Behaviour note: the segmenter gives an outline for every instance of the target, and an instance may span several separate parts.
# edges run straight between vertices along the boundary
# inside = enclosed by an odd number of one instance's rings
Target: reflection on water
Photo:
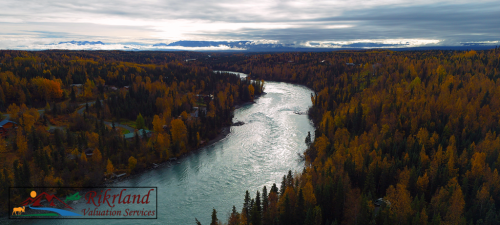
[[[296,171],[301,171],[304,163],[298,159],[298,153],[303,152],[306,147],[304,141],[308,131],[314,131],[313,127],[306,115],[298,115],[293,112],[305,112],[311,105],[310,95],[313,91],[302,86],[275,82],[266,82],[265,90],[266,94],[257,99],[255,104],[246,105],[236,110],[234,121],[244,121],[244,125],[231,127],[231,133],[222,140],[180,160],[180,164],[175,163],[170,167],[165,167],[150,171],[125,181],[114,184],[115,187],[152,186],[158,187],[158,220],[38,220],[8,221],[13,224],[108,224],[137,224],[141,223],[156,224],[195,224],[195,217],[203,224],[210,224],[212,208],[217,210],[219,219],[226,221],[233,204],[241,211],[245,191],[249,190],[252,196],[265,185],[269,187],[274,183],[279,184],[283,175],[289,170]]]

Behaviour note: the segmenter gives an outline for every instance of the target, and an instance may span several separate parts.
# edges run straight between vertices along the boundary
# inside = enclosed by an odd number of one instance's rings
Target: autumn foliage
[[[0,51],[0,108],[18,127],[0,142],[2,155],[0,159],[0,209],[6,207],[8,186],[39,187],[87,187],[98,186],[105,180],[124,173],[137,173],[158,163],[162,163],[195,150],[217,136],[224,127],[232,124],[234,105],[251,100],[263,90],[263,81],[243,80],[232,74],[216,73],[201,63],[185,63],[183,59],[206,56],[206,54],[182,52],[176,53],[157,52],[141,53],[104,51],[100,52],[60,51],[26,52],[22,51]],[[66,189],[46,189],[64,195]],[[132,132],[132,138],[125,139],[124,132]],[[26,193],[12,193],[20,197],[27,197]],[[253,92],[248,91],[254,87]]]
[[[270,195],[261,207],[261,214],[266,215],[257,224],[499,224],[500,204],[500,178],[498,174],[500,161],[500,48],[484,51],[410,51],[406,52],[380,51],[343,51],[327,53],[283,53],[267,55],[237,56],[241,59],[232,64],[221,60],[213,67],[217,69],[245,72],[256,78],[301,83],[310,87],[316,92],[311,98],[313,106],[308,113],[316,125],[315,140],[305,152],[306,166],[305,171],[284,177],[275,203],[271,204]],[[239,217],[251,221],[256,220],[244,208]]]
[[[498,224],[500,212],[500,84],[500,49],[482,51],[344,51],[316,53],[237,54],[215,53],[207,60],[202,53],[44,51],[40,52],[0,51],[0,110],[7,113],[20,127],[3,142],[8,145],[0,147],[5,157],[0,159],[0,202],[6,202],[8,186],[96,186],[112,173],[133,173],[194,150],[202,143],[215,137],[223,127],[231,123],[234,107],[238,102],[251,101],[264,90],[264,80],[282,81],[307,85],[316,92],[311,97],[313,106],[308,112],[316,127],[315,138],[305,151],[306,166],[304,170],[284,175],[281,184],[259,190],[252,199],[247,192],[242,211],[232,210],[228,224]],[[136,131],[132,139],[124,139],[120,129],[110,123],[117,121],[136,121],[140,114],[146,129],[155,131],[150,136]],[[243,80],[231,74],[214,74],[211,69],[246,72],[252,78]],[[84,107],[81,114],[75,110],[87,101],[96,103]],[[199,58],[196,62],[185,63],[184,58]],[[46,132],[52,126],[59,128],[51,133]],[[43,115],[35,109],[46,107]]]

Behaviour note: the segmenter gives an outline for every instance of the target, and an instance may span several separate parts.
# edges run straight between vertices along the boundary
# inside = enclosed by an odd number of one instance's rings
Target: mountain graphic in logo
[[[44,192],[39,195],[34,191],[32,191],[29,197],[24,201],[21,204],[22,207],[13,208],[13,215],[27,217],[37,217],[72,216],[81,216],[81,215],[73,212],[57,208],[63,206],[64,208],[73,209],[72,207],[68,205],[64,202],[54,195],[51,195]],[[26,206],[30,209],[34,210],[43,211],[49,211],[53,213],[39,213],[24,215],[20,215],[25,212]],[[74,194],[76,195],[70,196],[73,198],[79,197],[81,196]],[[44,199],[47,203],[44,202],[44,208],[41,204]],[[45,205],[48,204],[48,206]]]
[[[25,206],[30,205],[34,207],[41,207],[42,205],[40,204],[41,200],[42,200],[45,198],[49,204],[49,206],[56,207],[56,203],[59,203],[63,205],[65,209],[66,208],[73,209],[72,207],[68,205],[63,201],[58,198],[54,195],[52,195],[48,194],[44,192],[42,193],[35,197],[37,198],[32,198],[28,197],[26,200],[21,203],[21,206]]]

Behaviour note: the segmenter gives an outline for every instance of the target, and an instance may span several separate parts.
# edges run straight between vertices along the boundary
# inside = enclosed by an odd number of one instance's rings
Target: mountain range
[[[318,42],[309,42],[308,45],[279,43],[266,43],[251,41],[197,41],[183,40],[170,43],[157,43],[153,44],[135,43],[105,43],[101,41],[74,41],[69,41],[50,44],[50,46],[68,44],[90,48],[92,50],[100,50],[99,46],[122,46],[120,49],[128,51],[210,51],[251,52],[319,52],[342,50],[376,49],[383,48],[389,49],[397,51],[404,50],[481,50],[495,48],[487,43],[462,43],[458,46],[413,46],[408,43],[391,44],[364,42],[345,44],[322,44]],[[67,46],[61,46],[62,50]]]

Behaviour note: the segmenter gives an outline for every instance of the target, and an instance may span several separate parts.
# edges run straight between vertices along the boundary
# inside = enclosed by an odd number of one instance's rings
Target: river
[[[225,223],[234,204],[240,212],[243,205],[245,191],[249,190],[253,199],[257,190],[261,192],[264,185],[270,188],[274,182],[279,188],[282,177],[290,170],[302,172],[304,164],[296,153],[302,153],[306,147],[304,141],[309,130],[314,135],[314,129],[312,123],[306,115],[299,115],[294,112],[306,112],[312,104],[310,97],[313,91],[303,86],[278,82],[265,82],[265,89],[266,94],[257,99],[254,104],[247,104],[235,110],[233,122],[242,121],[244,125],[231,127],[231,132],[221,140],[181,159],[170,167],[164,167],[149,171],[120,182],[114,183],[113,187],[138,187],[142,186],[158,188],[158,220],[132,220],[128,219],[92,220],[79,219],[75,220],[47,220],[10,220],[8,224],[104,224],[108,225],[115,224],[195,224],[195,217],[204,225],[210,224],[212,208],[217,210],[219,219]]]

